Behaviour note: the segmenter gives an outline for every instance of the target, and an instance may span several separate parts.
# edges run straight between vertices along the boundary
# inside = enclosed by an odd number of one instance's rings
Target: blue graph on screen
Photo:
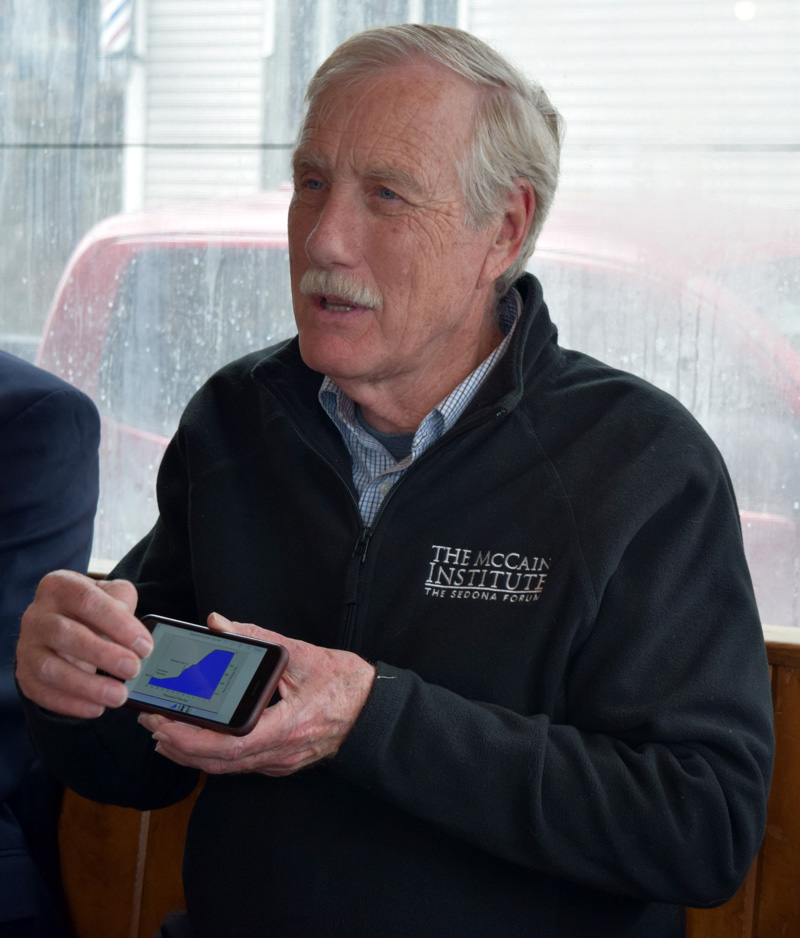
[[[148,684],[207,699],[212,697],[233,657],[235,652],[217,649],[212,651],[197,663],[186,668],[177,676],[169,678],[159,678],[151,677]]]

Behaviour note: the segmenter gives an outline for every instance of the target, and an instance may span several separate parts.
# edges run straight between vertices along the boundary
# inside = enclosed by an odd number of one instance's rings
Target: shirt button
[[[382,496],[386,496],[390,490],[393,484],[391,479],[387,478],[381,481],[378,485],[379,492]]]

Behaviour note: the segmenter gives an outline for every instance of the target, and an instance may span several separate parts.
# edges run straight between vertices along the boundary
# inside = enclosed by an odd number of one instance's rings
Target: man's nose
[[[308,259],[314,266],[326,268],[338,266],[355,267],[360,259],[359,242],[360,225],[358,210],[351,195],[343,192],[330,192],[320,211],[315,225],[304,244]]]

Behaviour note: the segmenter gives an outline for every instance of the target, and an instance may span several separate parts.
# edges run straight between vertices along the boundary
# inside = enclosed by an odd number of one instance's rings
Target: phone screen
[[[254,707],[265,706],[275,687],[285,660],[285,650],[280,646],[226,633],[219,633],[201,626],[146,615],[143,620],[150,628],[154,643],[153,651],[142,663],[142,670],[136,678],[126,681],[129,692],[129,703],[138,709],[156,710],[190,722],[218,724],[219,728],[240,729],[247,725]]]

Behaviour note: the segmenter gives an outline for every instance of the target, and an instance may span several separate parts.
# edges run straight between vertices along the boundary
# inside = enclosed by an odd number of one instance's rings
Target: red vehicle
[[[36,362],[86,391],[96,401],[102,417],[101,486],[93,552],[93,566],[105,570],[139,540],[156,519],[155,474],[167,442],[189,397],[216,368],[248,351],[268,345],[293,333],[286,233],[287,193],[276,193],[246,204],[205,203],[197,207],[115,216],[96,225],[77,246],[59,282],[43,332]]]
[[[121,556],[149,528],[156,516],[154,481],[161,455],[189,396],[217,368],[233,358],[293,334],[286,237],[287,193],[279,192],[245,204],[205,204],[197,207],[113,217],[97,225],[77,247],[59,284],[43,335],[37,362],[86,391],[96,401],[103,417],[101,496],[95,539],[95,566],[101,567]],[[564,343],[643,376],[681,399],[708,430],[724,454],[738,493],[745,543],[764,623],[798,627],[800,620],[800,354],[763,316],[726,286],[723,274],[737,269],[726,246],[727,267],[716,266],[713,254],[679,249],[660,227],[657,238],[645,226],[612,232],[563,211],[548,221],[529,268],[543,281],[545,296]],[[777,246],[765,246],[764,257],[775,262]],[[750,242],[747,257],[752,264],[760,256]],[[721,244],[710,235],[703,244]]]

